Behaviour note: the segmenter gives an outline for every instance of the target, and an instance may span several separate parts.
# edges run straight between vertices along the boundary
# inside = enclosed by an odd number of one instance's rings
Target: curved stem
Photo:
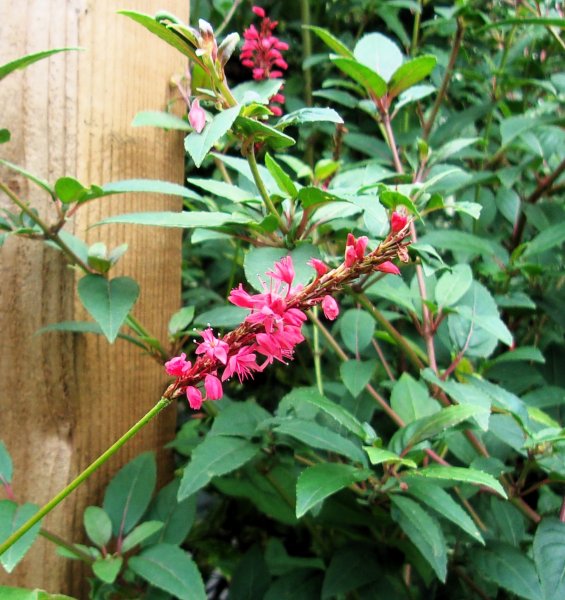
[[[141,429],[155,417],[159,413],[171,403],[171,399],[162,397],[156,405],[147,413],[131,428],[100,456],[83,471],[67,486],[46,504],[31,518],[27,521],[3,542],[0,546],[0,556],[6,551],[24,535],[28,531],[87,479]]]
[[[272,201],[260,175],[257,163],[253,143],[248,145],[248,149],[245,155],[251,170],[255,183],[268,210],[277,220],[279,227],[284,234],[288,233],[288,229],[281,216],[276,209]]]

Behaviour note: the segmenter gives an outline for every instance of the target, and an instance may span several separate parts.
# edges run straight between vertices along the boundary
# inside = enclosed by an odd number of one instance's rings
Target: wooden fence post
[[[185,70],[183,56],[116,11],[125,8],[151,14],[162,7],[187,19],[188,2],[175,0],[26,0],[16,3],[0,0],[0,64],[28,53],[57,47],[80,46],[85,51],[60,54],[0,81],[0,126],[12,130],[12,142],[0,146],[1,156],[52,182],[67,174],[88,185],[136,177],[183,182],[182,136],[146,128],[131,128],[132,117],[142,109],[163,109],[170,96],[168,78]],[[100,336],[51,333],[34,337],[37,329],[52,322],[86,318],[76,299],[76,278],[59,253],[35,241],[12,238],[0,250],[0,435],[13,456],[15,470],[14,489],[18,501],[45,502],[122,434],[158,400],[166,381],[162,368],[135,347],[119,340],[112,347]],[[181,235],[178,231],[126,226],[87,228],[109,214],[149,210],[180,210],[180,198],[134,194],[107,198],[85,205],[77,214],[73,232],[90,242],[103,241],[111,248],[127,241],[129,248],[114,274],[127,274],[139,282],[142,293],[133,313],[148,329],[165,341],[167,319],[180,306],[180,261]],[[142,450],[157,449],[161,477],[170,476],[170,459],[161,449],[174,435],[175,407],[169,408],[46,519],[45,527],[69,541],[83,539],[82,512],[88,504],[100,503],[103,488],[118,468]],[[38,588],[84,597],[83,572],[73,563],[57,556],[53,545],[41,539],[9,577],[0,567],[0,584]],[[50,213],[49,197],[23,178],[2,168],[0,178],[43,214]],[[0,196],[0,204],[7,207],[7,199]]]

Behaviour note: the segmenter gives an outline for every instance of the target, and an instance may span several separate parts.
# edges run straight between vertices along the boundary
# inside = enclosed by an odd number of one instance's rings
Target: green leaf
[[[0,128],[0,144],[9,142],[11,138],[11,134],[9,130],[4,128]]]
[[[375,72],[387,83],[403,64],[403,56],[397,45],[391,40],[385,36],[379,33],[370,33],[363,36],[357,43],[354,50],[354,55],[357,61]]]
[[[45,180],[41,178],[36,176],[25,169],[21,167],[10,162],[0,158],[0,165],[3,165],[12,170],[22,175],[49,193],[52,197],[56,197],[54,191],[50,184]]]
[[[273,269],[275,262],[288,255],[292,257],[295,273],[295,279],[293,285],[302,284],[304,285],[314,278],[315,272],[307,263],[311,258],[320,258],[319,252],[316,247],[310,244],[303,244],[291,251],[282,248],[262,247],[252,248],[246,255],[244,261],[244,270],[246,278],[249,284],[258,291],[264,291],[259,278],[266,280],[265,272]]]
[[[460,405],[444,408],[432,415],[421,418],[411,423],[396,433],[401,434],[401,438],[404,442],[402,449],[412,446],[424,440],[432,438],[442,432],[484,412],[484,408],[473,405]]]
[[[242,558],[237,565],[230,584],[229,595],[230,600],[256,600],[264,597],[270,583],[270,577],[262,548],[258,545],[254,545]]]
[[[38,335],[50,332],[56,332],[91,333],[101,335],[105,335],[98,323],[93,322],[69,321],[64,321],[62,322],[50,324],[36,331],[34,335]],[[146,347],[133,337],[119,333],[117,337],[138,345],[143,348]]]
[[[215,418],[209,433],[209,435],[220,435],[242,437],[250,439],[256,435],[259,424],[263,421],[271,417],[271,414],[255,402],[249,401],[230,404],[222,409]]]
[[[186,331],[189,325],[192,321],[194,317],[195,307],[193,306],[185,306],[172,315],[168,324],[168,334],[171,336],[176,336],[184,331]]]
[[[367,478],[369,472],[348,465],[336,463],[322,463],[306,468],[298,478],[296,490],[296,516],[299,518],[306,514],[309,510],[328,497],[340,490],[356,482],[361,481]]]
[[[375,324],[374,320],[366,311],[359,309],[349,309],[344,313],[339,322],[341,337],[347,349],[355,354],[362,351],[369,346],[373,337],[375,330]]]
[[[191,460],[184,470],[178,494],[179,501],[184,500],[208,484],[213,477],[226,474],[239,468],[252,459],[259,450],[258,446],[252,444],[245,439],[226,436],[208,436],[197,447],[192,454]]]
[[[298,198],[303,207],[307,208],[329,202],[338,200],[338,197],[330,193],[315,186],[304,186],[298,192]]]
[[[361,448],[351,441],[335,432],[314,422],[294,418],[291,420],[282,422],[274,429],[274,433],[290,436],[311,447],[337,453],[347,457],[354,461],[366,465],[366,458]]]
[[[388,94],[390,98],[394,98],[407,89],[419,82],[430,74],[434,69],[437,61],[435,56],[431,55],[425,55],[413,59],[401,65],[392,75],[388,84]]]
[[[403,373],[399,379],[394,385],[391,395],[391,406],[396,413],[402,418],[405,423],[409,423],[421,418],[437,413],[440,409],[438,402],[431,398],[425,385],[414,379],[409,373]]]
[[[101,548],[107,545],[112,535],[112,523],[108,514],[101,508],[97,506],[90,506],[85,509],[83,517],[84,526],[88,537],[95,545]]]
[[[205,127],[201,133],[194,131],[185,138],[185,149],[189,154],[195,163],[196,167],[200,167],[205,157],[217,141],[230,130],[242,107],[237,105],[217,114]]]
[[[270,98],[278,92],[283,84],[283,81],[279,79],[267,79],[260,81],[247,81],[238,85],[231,89],[232,94],[236,101],[241,105],[245,105],[253,103],[268,104]]]
[[[131,124],[134,127],[140,127],[147,126],[186,131],[192,131],[191,125],[185,120],[169,112],[157,111],[141,111],[136,114]]]
[[[565,538],[565,524],[556,518],[546,518],[541,521],[536,531],[533,543],[533,552],[536,569],[540,580],[543,600],[552,600],[565,597],[565,546],[563,542]]]
[[[439,579],[444,583],[447,575],[447,549],[445,540],[438,522],[413,500],[393,493],[390,497],[393,506],[392,517],[398,524],[423,557],[431,566]]]
[[[277,538],[269,538],[265,552],[265,560],[268,566],[269,571],[272,575],[279,576],[285,575],[295,569],[301,568],[306,569],[315,569],[326,570],[322,558],[313,558],[289,556],[282,542]]]
[[[473,562],[481,576],[516,595],[527,600],[539,600],[543,597],[536,571],[532,560],[521,551],[505,544],[494,544],[489,549],[475,552],[473,556]]]
[[[78,284],[78,293],[82,304],[99,325],[110,343],[113,343],[118,335],[120,329],[137,299],[139,294],[139,286],[133,279],[126,277],[121,277],[108,280],[102,276],[89,274],[83,277]]]
[[[432,85],[423,84],[414,86],[406,90],[399,96],[395,106],[395,110],[398,110],[402,107],[422,99],[428,96],[436,91],[436,88]]]
[[[0,543],[4,542],[8,537],[18,529],[38,511],[38,506],[28,503],[19,506],[14,502],[10,500],[0,500]],[[41,521],[35,525],[7,550],[0,557],[0,563],[9,574],[10,574],[31,547],[39,533],[41,526]]]
[[[292,125],[298,125],[310,122],[329,122],[337,124],[341,124],[344,122],[340,115],[335,110],[330,108],[312,107],[306,107],[294,111],[285,115],[278,120],[276,127],[280,130]]]
[[[350,360],[340,364],[340,374],[345,385],[355,399],[357,397],[370,381],[377,365],[375,360],[365,361]]]
[[[522,346],[499,355],[491,361],[492,365],[504,363],[525,361],[523,362],[536,362],[541,364],[545,364],[545,358],[540,350],[533,346]]]
[[[230,305],[214,308],[199,315],[194,319],[194,324],[197,325],[207,326],[208,324],[213,327],[224,328],[234,328],[242,322],[249,313],[249,310]]]
[[[341,41],[328,31],[320,27],[303,25],[303,29],[308,29],[314,32],[328,47],[339,55],[348,58],[354,58],[353,54]]]
[[[127,223],[141,225],[180,228],[217,228],[230,223],[234,223],[245,224],[253,222],[251,218],[238,215],[232,215],[220,212],[190,211],[185,211],[181,212],[151,212],[131,213],[110,217],[98,222],[97,225],[115,223]]]
[[[3,441],[0,439],[0,484],[10,484],[12,480],[13,472],[13,465],[11,457]]]
[[[495,251],[489,240],[462,231],[446,230],[436,230],[428,233],[419,239],[420,243],[426,243],[443,250],[446,249],[455,252],[463,252],[472,255],[478,254],[488,258],[495,255]]]
[[[546,27],[558,27],[562,29],[565,28],[565,19],[556,17],[514,17],[516,18],[511,18],[494,21],[480,28],[476,33],[479,33],[485,30],[493,28],[516,25],[518,26],[523,25],[534,25]]]
[[[518,548],[520,547],[520,543],[524,540],[526,533],[523,514],[514,505],[507,501],[502,500],[497,497],[493,496],[490,499],[490,507],[492,518],[499,532],[499,538]]]
[[[265,158],[265,164],[271,174],[275,180],[279,188],[284,195],[293,198],[297,197],[298,191],[294,183],[287,173],[282,168],[270,155],[269,153],[266,153]]]
[[[322,587],[321,600],[327,600],[334,598],[342,598],[361,597],[361,594],[355,594],[354,590],[371,583],[382,577],[379,561],[369,545],[349,543],[335,552],[327,569]]]
[[[62,203],[67,203],[78,202],[87,194],[88,190],[80,182],[73,178],[69,177],[64,177],[56,180],[54,187],[55,193]]]
[[[536,255],[546,251],[556,246],[562,245],[565,241],[565,226],[562,222],[552,225],[540,233],[529,242],[527,244],[523,255],[524,257]]]
[[[106,583],[111,584],[115,581],[120,571],[123,564],[123,557],[119,556],[106,556],[106,557],[97,559],[92,565],[93,572],[99,579]]]
[[[459,527],[473,538],[484,545],[484,540],[478,528],[467,512],[451,497],[451,495],[439,486],[429,481],[424,481],[420,480],[416,477],[407,477],[405,480],[408,486],[408,493],[416,499],[430,508],[440,516],[450,521]]]
[[[285,148],[293,145],[296,143],[294,139],[281,131],[261,121],[241,116],[235,120],[235,125],[241,135],[245,136],[249,142],[262,143],[266,143],[275,150]]]
[[[376,465],[384,463],[384,462],[404,465],[411,468],[416,468],[417,464],[413,460],[402,458],[393,452],[380,448],[367,446],[363,448],[366,452],[372,465]]]
[[[71,47],[65,47],[67,48],[62,48],[43,51],[27,55],[5,64],[0,65],[0,81],[9,74],[18,69],[26,68],[28,66],[36,62],[58,53],[77,50],[81,50],[81,48]]]
[[[199,200],[200,196],[193,191],[181,185],[167,181],[148,179],[131,179],[107,183],[101,186],[104,196],[125,193],[150,193],[171,195],[178,196],[185,198]]]
[[[3,600],[76,600],[76,599],[66,595],[58,594],[51,594],[39,589],[32,590],[12,587],[0,586],[0,597]]]
[[[127,552],[143,542],[163,528],[164,524],[163,522],[154,520],[145,521],[136,527],[127,535],[123,541],[122,548],[123,553]]]
[[[110,517],[112,522],[113,535],[125,534],[129,533],[142,517],[150,502],[156,484],[156,465],[154,453],[144,452],[125,465],[113,478],[107,488],[104,496],[103,507]]]
[[[360,421],[346,409],[321,395],[316,388],[296,388],[284,398],[294,396],[298,402],[305,402],[310,404],[321,410],[326,414],[330,416],[342,426],[361,439],[364,440],[366,436],[365,430]]]
[[[178,503],[177,496],[180,483],[180,479],[176,478],[160,490],[153,502],[147,515],[147,518],[155,521],[163,522],[163,527],[158,532],[146,540],[147,545],[158,543],[167,543],[177,545],[181,544],[185,539],[193,525],[196,513],[196,497],[189,498]]]
[[[214,195],[236,203],[245,202],[258,199],[257,193],[243,189],[232,184],[221,181],[210,179],[188,178],[187,181],[192,184],[203,189],[208,192]]]
[[[377,73],[368,67],[353,59],[336,57],[333,55],[330,57],[333,63],[343,72],[365,88],[377,98],[383,97],[387,91],[387,85],[385,80]]]
[[[159,544],[144,550],[140,555],[129,558],[128,565],[131,570],[151,585],[167,592],[182,600],[206,600],[206,594],[203,581],[196,565],[187,553],[176,546],[169,544]]]
[[[504,498],[507,498],[506,493],[500,483],[491,475],[480,470],[460,467],[434,465],[428,467],[417,471],[418,476],[444,480],[454,481],[484,486],[494,490]],[[456,407],[460,409],[465,407]]]
[[[473,280],[472,270],[467,264],[459,264],[452,267],[451,272],[444,273],[437,282],[435,290],[435,298],[436,302],[440,308],[455,305],[460,298],[465,294],[471,285]]]

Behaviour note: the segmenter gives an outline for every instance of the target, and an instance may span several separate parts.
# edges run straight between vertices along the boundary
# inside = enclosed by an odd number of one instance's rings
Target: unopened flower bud
[[[391,230],[393,233],[397,233],[405,227],[407,223],[407,216],[397,211],[393,211],[391,218]]]
[[[202,394],[200,390],[193,386],[188,386],[186,390],[187,399],[190,406],[193,410],[197,410],[201,408],[203,400]]]
[[[317,277],[321,277],[328,272],[329,268],[324,262],[316,258],[312,258],[306,263],[317,271]]]
[[[240,39],[240,35],[234,32],[228,35],[222,42],[218,48],[218,58],[223,68],[228,61],[232,55]]]
[[[339,306],[336,300],[330,295],[326,295],[322,301],[322,307],[325,317],[330,320],[335,320],[339,314]]]
[[[375,270],[385,273],[389,274],[400,275],[400,271],[396,265],[389,261],[387,261],[375,267]]]
[[[205,378],[205,384],[206,395],[208,400],[216,400],[222,398],[223,394],[223,390],[221,382],[217,376],[211,375],[207,375]]]
[[[204,128],[206,124],[206,116],[205,112],[201,107],[198,99],[196,98],[192,103],[188,116],[189,123],[197,133],[201,133]]]

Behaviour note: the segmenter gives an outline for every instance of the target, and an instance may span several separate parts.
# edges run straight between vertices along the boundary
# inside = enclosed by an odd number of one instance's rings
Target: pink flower
[[[165,369],[168,374],[174,377],[183,377],[188,373],[191,368],[191,362],[186,361],[186,355],[187,354],[183,353],[179,356],[171,359],[165,363]]]
[[[326,295],[322,301],[322,306],[325,317],[330,320],[335,320],[339,314],[339,306],[335,299],[331,295]]]
[[[197,388],[193,386],[188,386],[186,389],[186,393],[189,404],[192,409],[196,410],[200,409],[202,405],[203,399],[201,391]]]
[[[205,112],[200,106],[199,101],[196,97],[193,101],[188,114],[188,119],[190,124],[197,133],[201,133],[204,128],[206,124],[206,117]]]
[[[280,52],[288,50],[288,44],[279,40],[273,33],[278,23],[277,21],[272,21],[267,17],[264,9],[255,5],[252,9],[253,13],[262,19],[260,31],[252,24],[243,34],[244,42],[240,56],[241,64],[251,69],[254,80],[281,78],[288,65]],[[285,97],[279,92],[270,99],[269,109],[277,116],[282,115],[282,109],[275,105],[284,103]]]
[[[279,261],[275,263],[274,267],[274,271],[267,271],[266,275],[285,283],[290,287],[291,286],[295,276],[295,272],[291,255],[284,257]]]
[[[387,261],[375,267],[375,270],[385,273],[389,274],[400,275],[400,271],[396,265],[389,261]]]
[[[239,284],[238,288],[231,291],[227,300],[236,306],[244,308],[252,309],[254,305],[253,299],[251,295],[243,289],[242,284]]]
[[[329,268],[324,262],[316,258],[312,258],[306,263],[310,266],[315,269],[317,274],[317,278],[321,277],[328,272]]]
[[[230,346],[225,342],[215,337],[211,328],[204,330],[201,334],[205,341],[199,344],[196,350],[196,354],[205,354],[210,358],[215,358],[225,365],[227,362],[227,354]]]
[[[345,266],[349,268],[359,260],[363,260],[368,242],[368,238],[366,236],[362,236],[356,239],[350,232],[347,237],[345,256]]]
[[[216,376],[210,374],[205,377],[205,384],[206,395],[208,400],[216,400],[222,398],[223,394],[223,390],[222,385],[220,381]]]
[[[252,372],[260,369],[259,365],[256,362],[256,356],[247,345],[240,348],[236,354],[229,357],[227,365],[223,372],[221,380],[224,381],[236,373],[241,383],[246,377],[252,377]]]
[[[391,230],[393,233],[397,233],[405,227],[407,223],[407,216],[399,212],[393,211],[391,218]]]

